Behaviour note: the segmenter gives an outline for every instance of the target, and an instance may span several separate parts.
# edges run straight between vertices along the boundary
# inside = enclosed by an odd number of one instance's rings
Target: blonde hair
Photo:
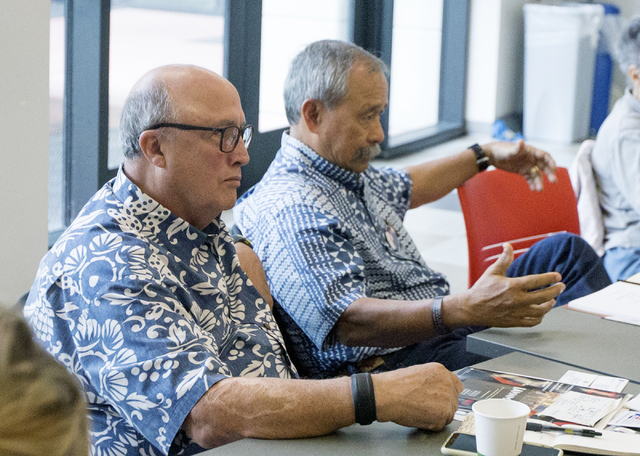
[[[19,455],[86,456],[89,451],[86,411],[86,405],[76,381],[66,369],[57,362],[32,340],[31,332],[22,318],[10,310],[0,308],[0,456]]]

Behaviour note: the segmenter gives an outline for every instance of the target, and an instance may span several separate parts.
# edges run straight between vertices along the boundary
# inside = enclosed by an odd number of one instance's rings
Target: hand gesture
[[[513,247],[509,244],[504,244],[503,252],[495,263],[489,267],[468,292],[469,296],[465,310],[469,316],[470,324],[499,327],[530,327],[539,324],[544,316],[555,305],[555,298],[565,289],[565,285],[561,282],[561,275],[556,272],[552,272],[515,278],[506,278],[506,272],[513,260]]]
[[[556,165],[552,157],[546,152],[526,144],[521,140],[515,143],[501,142],[496,142],[483,145],[482,148],[490,157],[490,161],[496,168],[522,175],[527,181],[531,189],[535,191],[541,191],[543,187],[542,171],[546,174],[550,182],[554,183],[557,181],[555,173],[556,169]]]

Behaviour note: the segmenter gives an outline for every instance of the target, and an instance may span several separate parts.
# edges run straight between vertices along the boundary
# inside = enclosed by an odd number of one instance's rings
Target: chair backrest
[[[469,286],[470,288],[486,269],[490,265],[498,258],[502,251],[502,243],[509,242],[513,245],[515,258],[524,253],[536,242],[556,233],[565,232],[580,234],[580,229],[576,200],[566,167],[557,169],[558,182],[552,185],[544,176],[544,190],[540,192],[531,191],[526,181],[522,176],[500,170],[493,170],[480,173],[457,189],[464,217],[467,235],[469,260]]]

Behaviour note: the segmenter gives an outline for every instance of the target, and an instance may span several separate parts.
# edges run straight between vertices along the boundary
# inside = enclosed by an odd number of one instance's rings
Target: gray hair
[[[139,136],[147,128],[158,123],[171,121],[174,114],[174,106],[166,83],[162,79],[157,79],[137,90],[135,89],[130,93],[124,104],[120,122],[120,138],[123,145],[124,157],[131,159],[136,158],[142,154],[139,144]]]
[[[640,16],[635,16],[628,21],[627,25],[622,32],[616,48],[616,58],[618,61],[619,67],[626,76],[630,65],[635,65],[640,67]]]
[[[372,72],[379,71],[388,77],[389,73],[387,65],[380,59],[357,45],[336,40],[324,40],[315,42],[309,45],[293,59],[285,82],[284,93],[285,110],[290,125],[295,125],[300,121],[302,104],[307,99],[313,99],[321,101],[327,109],[331,110],[338,106],[347,94],[349,73],[353,65],[357,62],[366,64]]]

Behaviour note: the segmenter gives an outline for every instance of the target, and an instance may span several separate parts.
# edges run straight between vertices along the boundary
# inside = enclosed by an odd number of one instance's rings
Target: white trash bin
[[[566,3],[558,5],[524,4],[525,38],[523,121],[523,132],[526,140],[541,140],[558,143],[566,144],[586,139],[589,135],[595,61],[600,29],[604,16],[604,6],[597,4]]]

